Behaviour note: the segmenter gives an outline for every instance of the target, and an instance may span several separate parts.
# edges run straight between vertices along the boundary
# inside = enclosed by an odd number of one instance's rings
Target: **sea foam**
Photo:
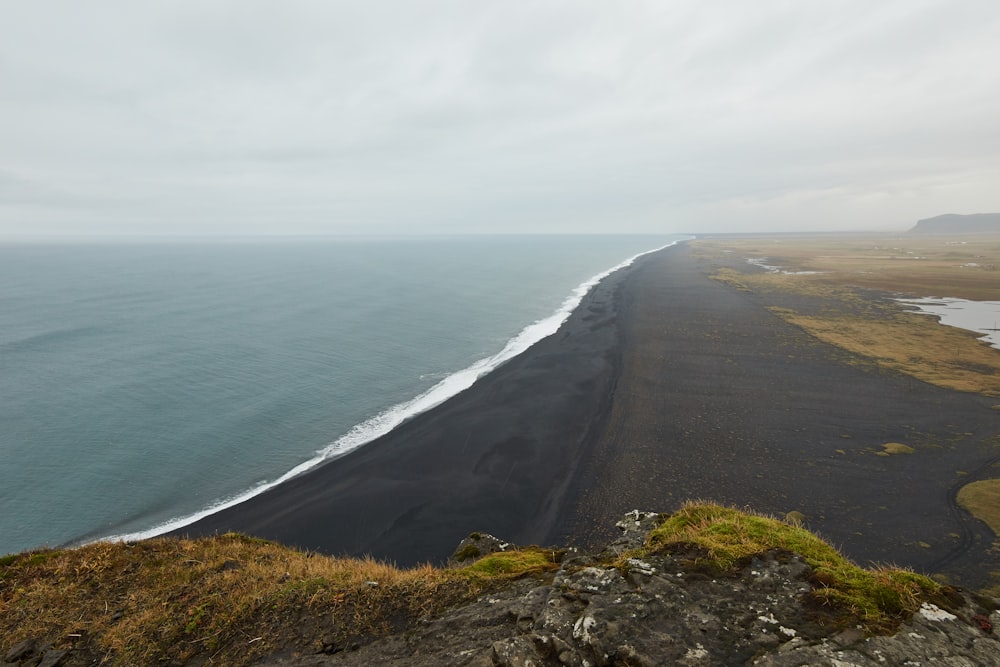
[[[317,452],[315,456],[301,463],[274,480],[261,482],[245,491],[212,504],[198,512],[169,520],[146,530],[107,536],[92,541],[132,541],[150,538],[182,528],[223,510],[240,504],[275,487],[374,440],[388,433],[410,418],[431,409],[471,387],[477,380],[557,331],[590,290],[606,277],[633,264],[638,258],[677,245],[677,240],[663,246],[639,253],[608,269],[593,276],[576,287],[553,314],[528,325],[506,343],[503,349],[494,355],[479,360],[467,367],[448,375],[424,392],[409,400],[395,405],[351,428],[348,432]]]

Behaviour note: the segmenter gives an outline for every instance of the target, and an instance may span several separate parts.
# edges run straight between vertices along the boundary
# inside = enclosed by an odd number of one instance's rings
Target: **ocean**
[[[468,236],[391,238],[265,238],[0,244],[0,554],[107,537],[144,538],[185,524],[221,506],[228,506],[362,444],[469,386],[478,377],[555,330],[593,281],[634,256],[673,243],[677,236]]]

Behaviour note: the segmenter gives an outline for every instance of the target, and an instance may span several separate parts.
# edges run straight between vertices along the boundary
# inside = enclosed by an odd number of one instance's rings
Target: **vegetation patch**
[[[1000,300],[1000,236],[955,239],[872,236],[862,237],[780,237],[748,239],[709,239],[692,242],[694,254],[712,265],[712,277],[743,291],[753,292],[775,314],[821,340],[873,362],[876,368],[903,373],[942,387],[1000,397],[1000,353],[979,340],[975,333],[939,324],[934,318],[904,311],[889,296],[946,296],[977,300]],[[781,267],[785,272],[762,272],[745,261],[765,258],[768,265]]]
[[[957,496],[958,503],[975,517],[985,522],[996,535],[1000,536],[1000,479],[988,479],[969,483],[960,489]]]
[[[845,623],[861,623],[871,633],[890,631],[919,608],[921,603],[928,600],[940,601],[944,596],[943,587],[929,578],[904,569],[892,568],[864,569],[848,560],[830,545],[809,531],[772,518],[712,504],[688,503],[651,533],[642,554],[680,545],[697,547],[706,554],[702,567],[708,566],[720,572],[731,570],[751,557],[774,550],[788,551],[800,554],[813,569],[811,598],[841,613]]]
[[[98,665],[147,665],[203,661],[215,665],[246,665],[286,647],[312,641],[314,650],[332,652],[401,630],[417,619],[507,585],[512,578],[553,569],[560,552],[532,549],[494,554],[461,569],[443,569],[426,566],[403,570],[371,560],[330,558],[235,534],[217,537],[192,540],[160,538],[134,543],[99,543],[64,551],[44,550],[4,557],[0,564],[0,655],[20,641],[33,638],[56,649],[70,649]]]
[[[805,522],[807,518],[805,514],[796,510],[788,512],[785,516],[786,523],[796,526],[802,526]]]
[[[892,442],[883,444],[883,451],[888,454],[892,455],[901,454],[911,454],[915,451],[914,448],[904,444],[895,442]]]
[[[531,573],[535,573],[553,570],[557,568],[563,552],[550,549],[545,549],[537,547],[528,547],[523,549],[511,551],[497,552],[486,555],[470,565],[461,568],[458,572],[470,579],[520,576]]]
[[[817,338],[871,360],[879,367],[907,374],[926,382],[947,388],[993,396],[1000,395],[1000,353],[976,341],[974,333],[951,327],[943,327],[928,317],[901,312],[896,317],[883,319],[791,315],[784,318]],[[995,369],[985,374],[983,368]]]

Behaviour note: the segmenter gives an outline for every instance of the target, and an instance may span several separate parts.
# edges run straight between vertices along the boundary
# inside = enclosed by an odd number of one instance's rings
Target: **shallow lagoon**
[[[993,348],[1000,349],[1000,301],[975,301],[957,298],[926,297],[917,299],[897,299],[898,302],[915,307],[917,312],[938,317],[941,324],[965,329],[980,334],[980,339],[989,343]]]

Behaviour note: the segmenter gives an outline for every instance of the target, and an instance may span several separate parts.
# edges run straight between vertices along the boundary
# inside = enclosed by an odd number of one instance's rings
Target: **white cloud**
[[[937,213],[998,210],[996,157],[1000,151],[1000,87],[992,68],[1000,58],[1000,8],[986,2],[572,2],[498,3],[322,2],[20,3],[8,6],[0,37],[0,233],[269,233],[545,231],[637,231],[900,228]]]

